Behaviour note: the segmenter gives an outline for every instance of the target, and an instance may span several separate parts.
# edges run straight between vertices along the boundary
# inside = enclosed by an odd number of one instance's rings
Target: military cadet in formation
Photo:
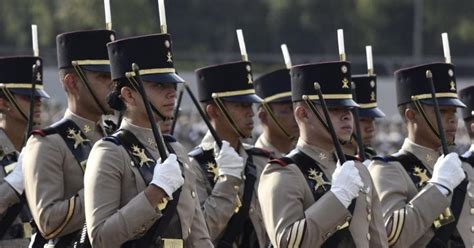
[[[216,138],[209,132],[205,135],[200,145],[189,153],[192,161],[192,167],[197,177],[197,190],[211,238],[217,247],[266,247],[269,242],[263,224],[256,190],[259,183],[259,176],[270,155],[270,153],[241,142],[241,138],[246,138],[250,137],[254,126],[253,121],[254,113],[251,105],[262,101],[254,92],[251,63],[247,61],[238,61],[201,68],[196,71],[199,100],[217,134],[218,139],[222,140],[222,148],[216,144]]]
[[[119,130],[114,134],[96,143],[91,152],[85,177],[85,194],[87,229],[93,247],[212,247],[196,193],[195,177],[189,169],[187,156],[180,144],[170,136],[164,135],[164,140],[170,153],[167,159],[161,159],[157,145],[157,139],[152,132],[150,118],[158,123],[161,116],[169,117],[173,115],[177,83],[185,82],[175,72],[171,47],[172,43],[170,34],[163,33],[129,38],[115,41],[108,44],[108,50],[111,63],[112,76],[115,86],[109,97],[109,103],[114,109],[122,111],[124,116]],[[153,118],[147,115],[143,99],[138,87],[139,78],[132,70],[132,63],[138,64],[145,91],[153,112]]]
[[[433,99],[431,94],[429,80],[433,80],[436,97],[438,102],[445,135],[448,144],[453,144],[458,123],[456,108],[466,107],[458,98],[456,91],[455,67],[449,63],[432,63],[403,69],[395,71],[396,81],[397,104],[400,114],[408,128],[408,135],[398,153],[386,157],[376,158],[369,167],[377,191],[381,201],[383,214],[388,237],[389,245],[395,247],[472,247],[474,243],[473,229],[474,217],[472,209],[474,186],[474,172],[471,166],[465,163],[461,164],[458,154],[450,153],[445,156],[440,156],[441,143],[437,126]],[[433,79],[428,79],[431,73]]]
[[[49,98],[49,95],[43,90],[42,75],[42,58],[33,56],[19,56],[15,57],[0,57],[0,167],[0,247],[24,247],[28,246],[28,235],[31,235],[29,224],[29,219],[20,219],[18,215],[25,204],[21,196],[24,192],[22,168],[21,162],[16,163],[19,158],[19,152],[23,147],[25,140],[25,133],[28,127],[28,122],[30,114],[30,104],[34,104],[33,124],[39,125],[40,121],[41,98]],[[32,92],[33,73],[32,72],[33,64],[38,67],[36,78],[35,92]],[[30,100],[33,93],[34,95],[34,101]]]
[[[291,99],[291,81],[289,69],[280,69],[261,76],[254,81],[254,86],[256,94],[263,100],[258,109],[258,115],[263,131],[255,143],[255,147],[262,148],[270,151],[273,157],[278,158],[283,156],[293,149],[299,134],[298,126],[294,118],[293,111],[293,107]]]
[[[356,101],[359,106],[358,110],[359,116],[359,122],[362,142],[364,146],[365,155],[366,159],[370,159],[378,154],[372,146],[373,139],[376,132],[375,119],[385,117],[384,112],[377,107],[377,88],[376,75],[363,74],[361,75],[353,75],[352,80],[355,85],[355,91]],[[346,150],[350,151],[349,155],[358,155],[358,149],[357,144],[353,138],[350,142],[345,145]]]
[[[461,109],[462,117],[464,120],[465,125],[469,136],[471,141],[471,145],[470,147],[463,156],[467,158],[474,156],[474,86],[469,86],[459,91],[459,97],[462,102],[466,105],[466,108]],[[474,204],[470,207],[474,208]],[[474,215],[474,210],[472,210],[472,211]]]
[[[86,161],[93,144],[104,136],[104,130],[100,123],[101,115],[113,113],[106,103],[106,95],[111,88],[110,71],[106,43],[115,39],[114,31],[104,30],[92,30],[59,34],[56,39],[59,71],[60,79],[67,96],[68,107],[62,119],[48,128],[34,131],[24,150],[25,154],[23,161],[26,197],[35,222],[42,236],[51,243],[63,248],[69,246],[85,223],[83,180]]]
[[[265,168],[261,175],[258,193],[263,214],[264,223],[273,247],[387,247],[386,234],[383,224],[379,201],[368,170],[359,162],[348,160],[341,167],[337,162],[334,153],[335,145],[330,136],[326,121],[320,121],[310,106],[314,106],[322,114],[320,102],[314,87],[315,82],[319,83],[329,109],[329,114],[339,141],[349,141],[353,131],[353,120],[351,108],[359,106],[353,101],[350,86],[350,63],[342,61],[316,64],[299,65],[291,68],[292,98],[294,105],[294,114],[300,130],[300,135],[295,149],[283,158],[272,160]]]

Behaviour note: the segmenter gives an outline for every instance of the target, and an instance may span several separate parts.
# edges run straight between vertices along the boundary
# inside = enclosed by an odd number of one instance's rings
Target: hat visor
[[[457,98],[437,98],[437,99],[439,106],[450,106],[462,108],[466,108],[466,105],[461,101]],[[419,100],[424,104],[431,105],[435,104],[434,103],[432,99],[423,99],[425,100]]]
[[[385,117],[385,115],[380,109],[376,107],[377,108],[372,108],[364,109],[360,108],[359,111],[359,117],[374,118],[378,118]]]
[[[292,100],[291,96],[288,96],[279,98],[269,101],[266,102],[268,103],[283,103],[292,102]]]
[[[162,73],[158,74],[152,74],[140,76],[143,81],[145,81],[157,83],[183,83],[186,81],[185,80],[175,73]]]
[[[325,100],[327,106],[330,107],[351,107],[349,108],[359,107],[359,106],[354,100],[350,99],[329,99]],[[319,100],[315,100],[314,102],[319,105],[321,104]]]
[[[85,70],[94,72],[98,72],[111,73],[110,65],[82,65],[81,67]]]
[[[261,103],[263,100],[255,94],[247,94],[243,95],[233,96],[223,97],[220,99],[231,102],[240,102],[257,103]]]
[[[15,94],[22,95],[30,97],[31,95],[31,89],[26,89],[24,88],[20,89],[16,89],[13,88],[9,89],[11,93]],[[45,98],[48,99],[50,98],[49,94],[45,91],[41,89],[36,89],[35,92],[35,97]]]

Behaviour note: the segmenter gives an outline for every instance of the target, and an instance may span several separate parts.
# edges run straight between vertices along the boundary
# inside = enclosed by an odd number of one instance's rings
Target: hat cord
[[[221,112],[224,114],[225,118],[230,125],[233,130],[242,138],[249,138],[245,136],[242,130],[238,127],[233,118],[229,114],[227,109],[220,98],[221,97],[213,97],[213,99],[216,104]]]
[[[266,112],[269,113],[270,116],[273,121],[277,126],[284,134],[289,140],[294,140],[295,138],[294,136],[288,133],[286,129],[282,126],[281,122],[277,120],[275,116],[273,111],[271,109],[268,103],[267,102],[263,102],[262,105]]]

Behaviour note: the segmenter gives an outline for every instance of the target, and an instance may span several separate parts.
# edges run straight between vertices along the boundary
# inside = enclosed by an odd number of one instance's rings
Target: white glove
[[[429,182],[441,185],[447,188],[451,193],[454,188],[462,182],[465,177],[465,174],[461,165],[462,163],[457,153],[452,152],[445,156],[440,156],[435,164],[432,177]]]
[[[180,187],[184,184],[184,180],[177,158],[175,154],[169,154],[168,158],[162,163],[158,162],[155,165],[153,177],[151,183],[163,189],[172,201],[172,194]]]
[[[359,195],[359,191],[364,185],[360,176],[358,170],[355,166],[354,161],[346,161],[341,167],[338,163],[335,171],[332,176],[332,185],[330,191],[332,191],[337,198],[346,208],[350,205],[351,201]]]
[[[227,141],[223,140],[222,142],[222,146],[218,155],[216,158],[216,161],[219,168],[219,176],[224,175],[228,175],[240,178],[242,177],[242,173],[244,166],[243,160],[235,150],[230,145]]]
[[[23,153],[20,153],[18,160],[16,163],[15,167],[10,174],[5,177],[4,180],[13,188],[14,188],[17,193],[21,195],[23,193],[24,189],[24,185],[22,169],[22,161]]]

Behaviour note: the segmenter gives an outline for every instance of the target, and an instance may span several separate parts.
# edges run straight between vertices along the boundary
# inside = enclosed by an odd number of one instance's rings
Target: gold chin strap
[[[25,113],[20,107],[15,99],[15,98],[11,92],[5,87],[1,87],[2,91],[7,99],[19,112],[23,118],[27,121],[28,121],[28,117]]]
[[[294,136],[290,135],[276,118],[268,103],[264,101],[262,104],[263,107],[267,113],[269,113],[270,116],[273,121],[277,126],[280,130],[282,132],[283,132],[286,137],[290,140],[294,140],[295,138]]]
[[[213,94],[212,98],[218,107],[220,111],[224,114],[225,118],[235,132],[242,138],[250,138],[246,136],[245,136],[243,132],[237,125],[234,120],[229,114],[224,104],[220,98],[220,97],[217,96]]]

